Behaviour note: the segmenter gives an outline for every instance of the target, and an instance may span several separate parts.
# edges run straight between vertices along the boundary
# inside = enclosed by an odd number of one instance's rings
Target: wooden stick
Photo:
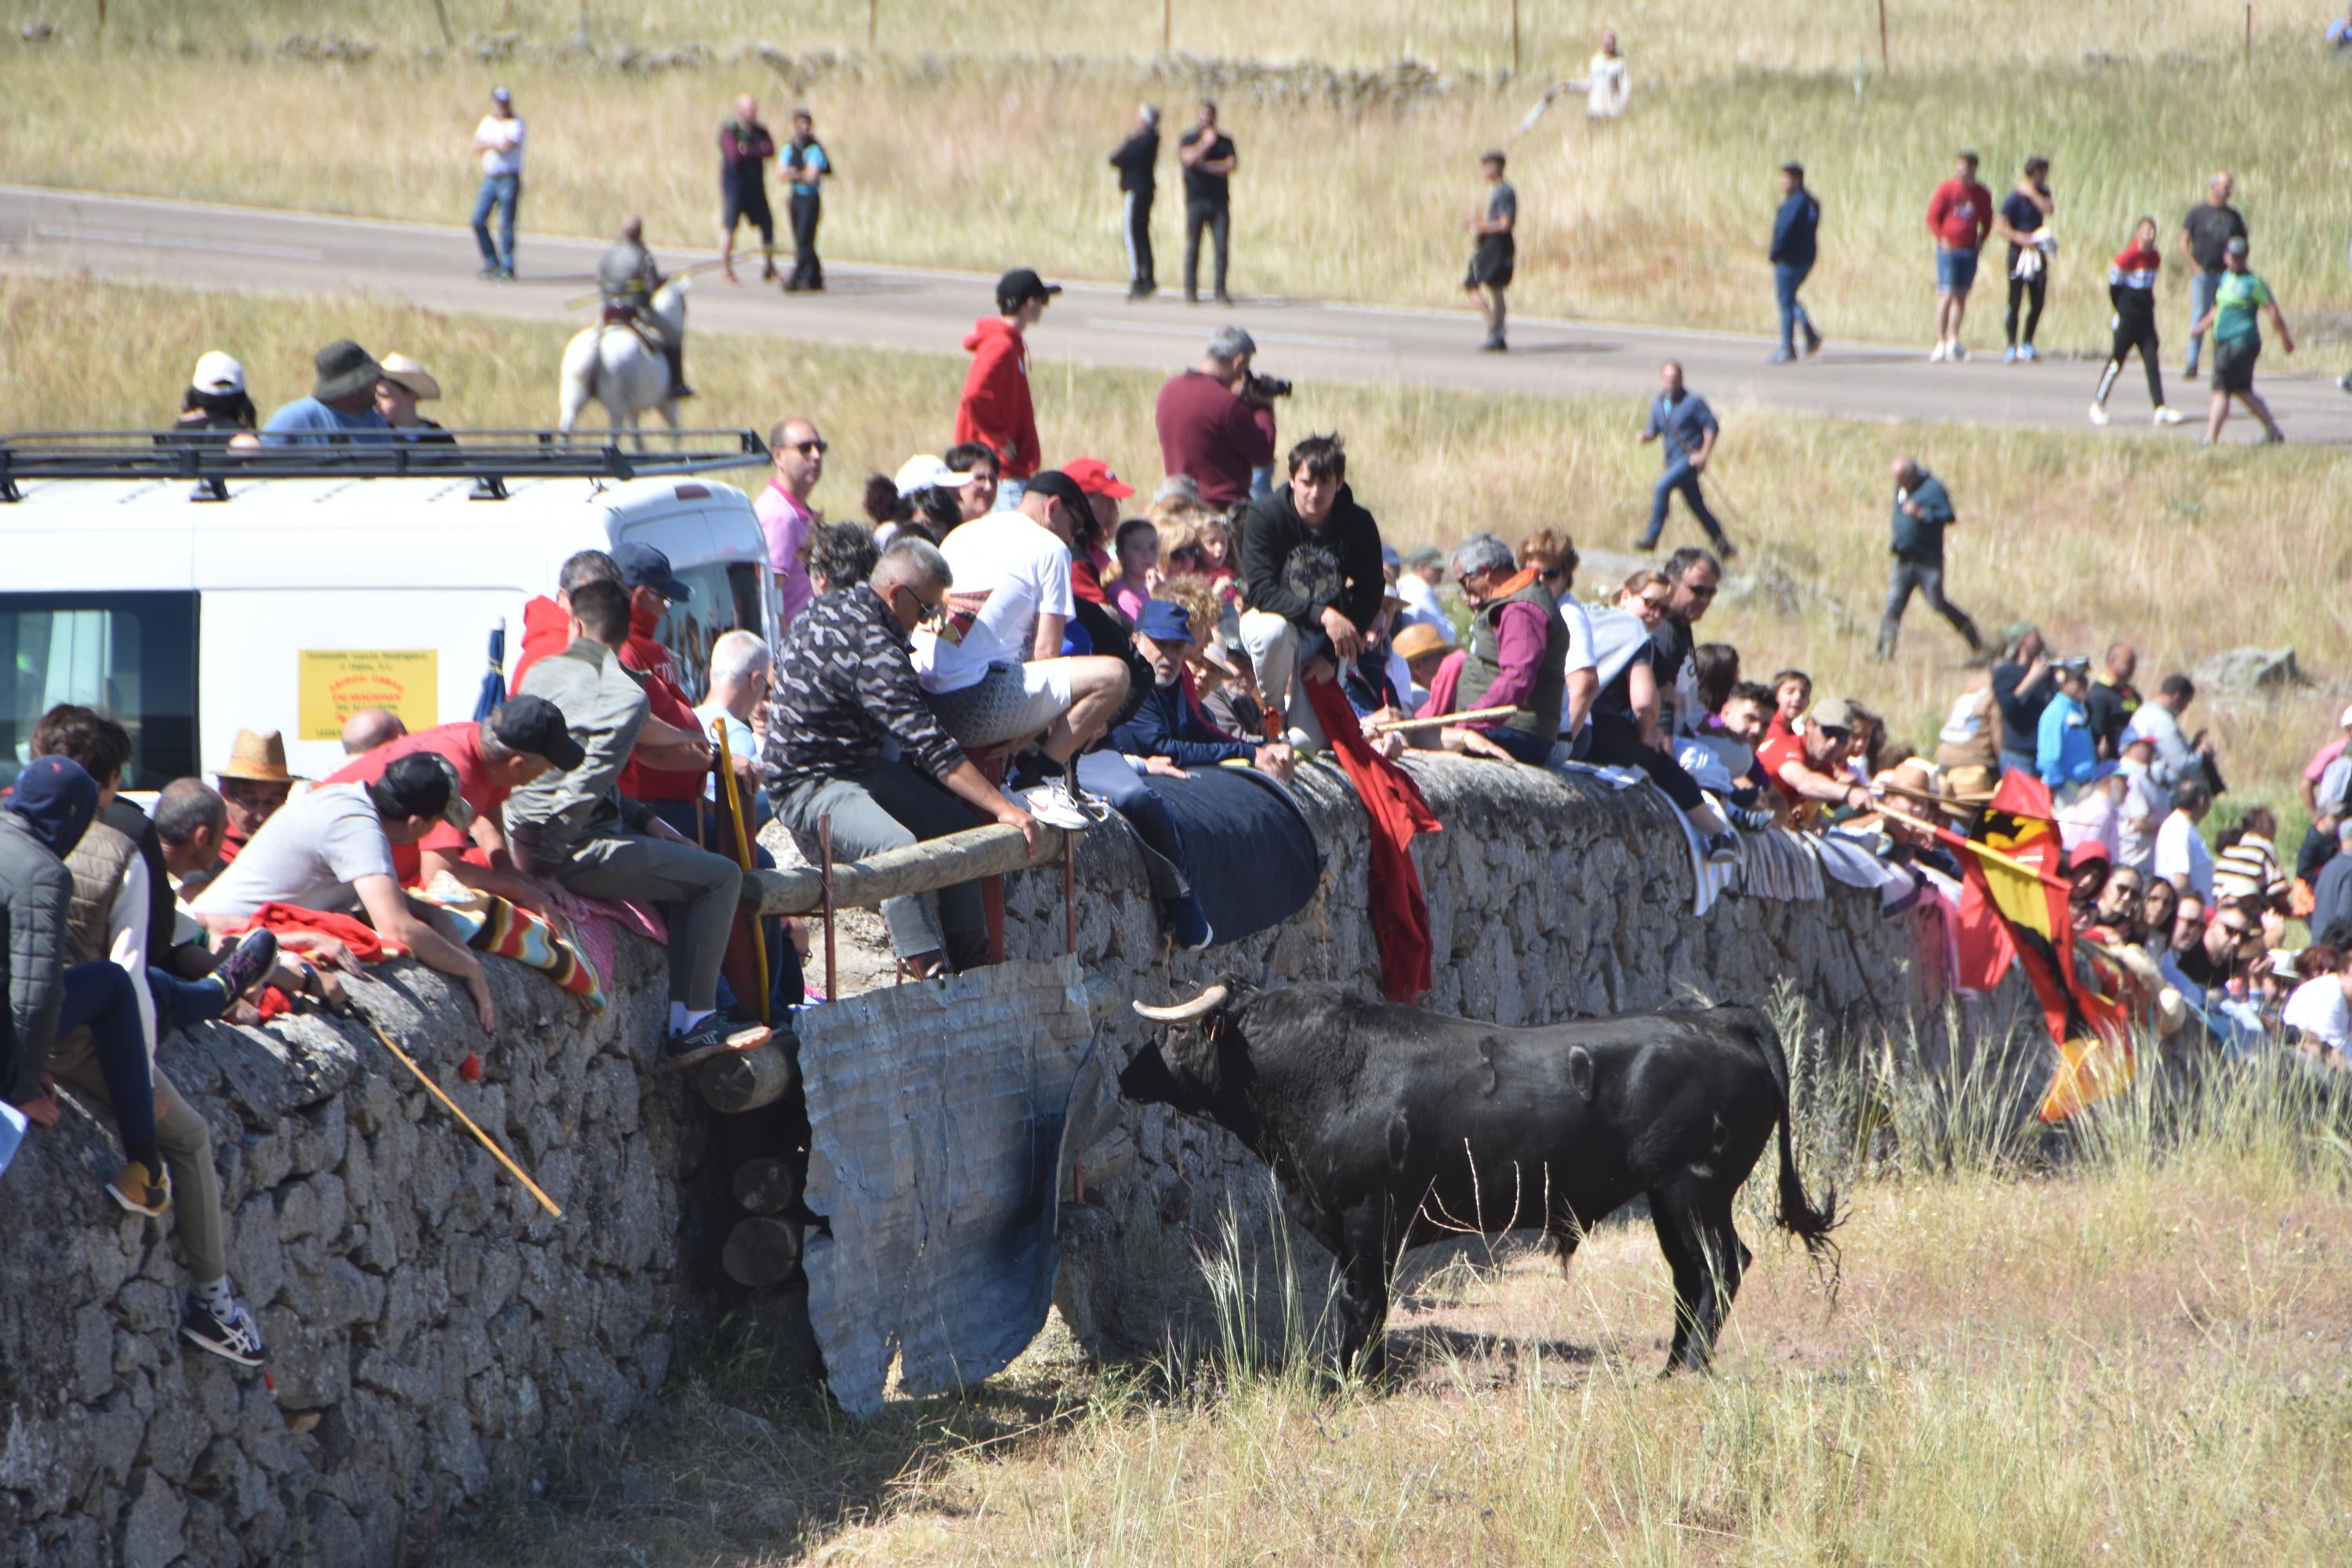
[[[1975,840],[1963,840],[1969,852],[2051,886],[2065,886],[2063,881],[2034,866]],[[1936,826],[1883,802],[1879,808],[1883,814],[1934,832]]]
[[[1962,816],[1972,815],[1972,808],[1943,796],[1889,783],[1874,783],[1871,787],[1875,790],[1899,795]]]
[[[1507,718],[1519,710],[1516,705],[1504,705],[1444,714],[1423,719],[1409,718],[1383,721],[1364,726],[1366,733],[1384,733],[1473,722]]]
[[[373,1018],[364,1019],[386,1049],[391,1052],[530,1194],[551,1215],[561,1218],[563,1211],[501,1147],[486,1132],[405,1053]]]

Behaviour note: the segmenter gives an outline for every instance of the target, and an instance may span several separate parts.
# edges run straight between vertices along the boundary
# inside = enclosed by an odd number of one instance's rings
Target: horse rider
[[[674,335],[652,308],[652,300],[665,280],[659,267],[643,243],[643,218],[633,214],[625,221],[619,238],[604,253],[597,268],[597,281],[603,302],[603,320],[608,323],[628,325],[663,353],[667,365],[673,399],[694,396],[682,374],[682,332]]]

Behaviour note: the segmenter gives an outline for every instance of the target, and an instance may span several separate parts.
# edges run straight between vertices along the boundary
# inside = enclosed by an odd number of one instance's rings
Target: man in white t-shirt
[[[2210,809],[2210,793],[2201,781],[2189,780],[2173,790],[2173,808],[2156,833],[2153,859],[2155,875],[2171,882],[2182,893],[2193,892],[2210,903],[2213,894],[2214,861],[2197,826]]]
[[[917,632],[915,666],[942,726],[959,744],[973,750],[1044,736],[1042,750],[1065,773],[1032,803],[1055,825],[1083,826],[1086,816],[1071,769],[1077,754],[1106,730],[1128,696],[1129,678],[1125,663],[1113,656],[1062,657],[1064,632],[1076,608],[1069,542],[1092,508],[1076,483],[1056,469],[1033,476],[1017,507],[963,523],[940,546],[954,580],[939,622]]]
[[[415,844],[441,821],[467,832],[474,821],[453,763],[433,752],[417,752],[393,762],[373,784],[321,784],[278,809],[196,898],[191,912],[209,928],[231,931],[271,902],[338,914],[362,910],[382,938],[468,986],[486,1033],[496,1027],[496,1012],[479,962],[467,948],[435,929],[429,906],[410,900],[400,886],[391,853],[392,843]]]
[[[483,175],[472,213],[471,223],[484,263],[479,275],[488,279],[511,281],[514,278],[514,239],[526,124],[515,112],[509,90],[500,86],[491,93],[491,110],[478,124],[471,148],[480,158]],[[488,220],[494,207],[499,216],[500,229],[498,245],[494,246]]]
[[[2127,736],[2117,761],[2117,774],[2126,782],[2118,806],[2116,864],[2132,868],[2146,876],[2153,874],[2155,838],[2158,828],[2171,809],[2170,792],[2157,783],[2150,769],[2155,748],[2152,738],[2143,734]]]

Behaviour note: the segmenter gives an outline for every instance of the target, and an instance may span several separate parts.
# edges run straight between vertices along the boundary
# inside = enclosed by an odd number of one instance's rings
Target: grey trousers
[[[1876,649],[1879,658],[1891,658],[1895,648],[1901,619],[1915,589],[1923,595],[1931,608],[1945,617],[1974,652],[1981,647],[1980,636],[1971,617],[1944,596],[1942,565],[1908,561],[1898,557],[1892,563],[1887,598],[1878,634]]]
[[[226,1275],[220,1182],[215,1164],[209,1126],[169,1080],[159,1065],[152,1074],[157,1098],[157,1142],[172,1180],[173,1221],[194,1282],[209,1283]],[[114,1107],[92,1049],[90,1033],[83,1028],[59,1041],[48,1070],[79,1096],[112,1113]]]
[[[776,801],[777,815],[813,864],[817,857],[819,822],[830,814],[835,860],[861,858],[978,826],[973,809],[942,786],[900,761],[880,761],[858,774],[804,781],[787,789]],[[947,933],[978,933],[985,925],[978,884],[966,882],[936,892],[887,900],[879,906],[896,953],[902,960],[948,951]]]
[[[740,899],[741,871],[733,859],[648,836],[617,833],[584,838],[540,868],[569,890],[593,897],[662,904],[670,950],[670,999],[698,1012],[714,1009],[721,963]]]

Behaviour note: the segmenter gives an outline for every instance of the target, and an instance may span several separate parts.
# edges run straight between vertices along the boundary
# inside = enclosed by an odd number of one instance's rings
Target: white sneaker
[[[1947,359],[1949,345],[1942,342],[1937,342],[1928,356],[1929,363],[1941,363]]]
[[[2187,423],[2189,416],[2180,411],[2167,405],[2157,407],[2152,416],[2152,424],[2158,426],[2172,426]]]
[[[1965,362],[1969,357],[1968,352],[1962,344],[1956,341],[1949,345],[1948,358],[1953,363]]]
[[[1040,821],[1068,831],[1084,831],[1102,821],[1108,807],[1097,798],[1079,791],[1074,793],[1065,780],[1058,777],[1028,791],[1024,799],[1033,815]]]
[[[2037,363],[2040,357],[2034,345],[2030,342],[2019,345],[2019,356],[2021,361],[2028,363]]]
[[[2104,427],[2109,425],[2111,418],[2101,404],[2095,403],[2088,407],[2088,417],[2093,426]]]

